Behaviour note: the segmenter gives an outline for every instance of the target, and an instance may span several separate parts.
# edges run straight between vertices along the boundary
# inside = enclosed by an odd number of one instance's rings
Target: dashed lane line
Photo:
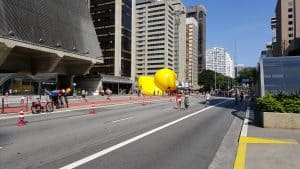
[[[127,120],[132,118],[134,117],[129,117],[125,118],[117,120],[111,121],[111,123],[117,123],[118,122]]]

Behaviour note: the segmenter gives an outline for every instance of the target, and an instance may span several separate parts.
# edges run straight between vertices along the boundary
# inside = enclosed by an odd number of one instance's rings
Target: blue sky
[[[235,62],[243,64],[247,66],[256,66],[257,63],[260,56],[260,52],[264,49],[267,42],[271,41],[272,35],[271,29],[270,27],[271,17],[275,15],[275,8],[277,0],[183,0],[184,6],[198,5],[200,4],[205,6],[207,10],[207,48],[218,46],[224,47],[235,61]],[[234,58],[234,45],[236,41],[236,55]]]

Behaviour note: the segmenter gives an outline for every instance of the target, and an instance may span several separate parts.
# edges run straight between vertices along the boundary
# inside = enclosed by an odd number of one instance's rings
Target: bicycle
[[[36,114],[46,112],[53,112],[54,110],[54,106],[52,101],[48,101],[44,103],[39,100],[41,99],[37,99],[37,101],[33,102],[32,103],[31,109],[32,113],[32,114]]]

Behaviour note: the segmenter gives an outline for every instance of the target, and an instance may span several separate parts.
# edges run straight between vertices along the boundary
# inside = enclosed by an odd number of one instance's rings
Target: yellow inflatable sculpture
[[[176,90],[176,83],[175,83],[177,76],[175,72],[169,69],[165,68],[163,69],[161,69],[156,72],[154,77],[146,76],[140,76],[138,80],[138,86],[142,93],[148,95],[162,95],[169,90]]]

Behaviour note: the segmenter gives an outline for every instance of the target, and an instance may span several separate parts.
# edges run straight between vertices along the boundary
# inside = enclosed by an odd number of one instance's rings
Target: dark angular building
[[[116,88],[129,88],[130,88],[134,79],[134,61],[133,57],[135,57],[134,50],[132,50],[133,43],[136,41],[132,39],[134,30],[133,25],[132,27],[135,12],[133,12],[135,8],[135,0],[90,0],[90,10],[93,21],[100,45],[100,46],[103,51],[104,64],[97,64],[91,69],[91,73],[98,74],[103,74],[107,77],[109,77],[108,80],[103,80],[104,84],[103,85],[104,87],[108,87],[113,89],[113,91],[120,90]]]
[[[102,53],[99,47],[97,38],[89,11],[88,6],[88,1],[84,0],[0,0],[0,68],[1,78],[5,79],[5,73],[24,73],[33,76],[43,73],[53,73],[62,77],[62,81],[69,81],[64,86],[70,86],[73,75],[82,75],[87,74],[93,65],[102,62]],[[12,87],[15,82],[12,80]]]
[[[206,58],[205,60],[206,50],[206,16],[207,12],[204,6],[192,6],[187,8],[187,17],[194,17],[198,22],[198,55],[199,53],[198,62],[198,72],[200,72],[205,68]]]

